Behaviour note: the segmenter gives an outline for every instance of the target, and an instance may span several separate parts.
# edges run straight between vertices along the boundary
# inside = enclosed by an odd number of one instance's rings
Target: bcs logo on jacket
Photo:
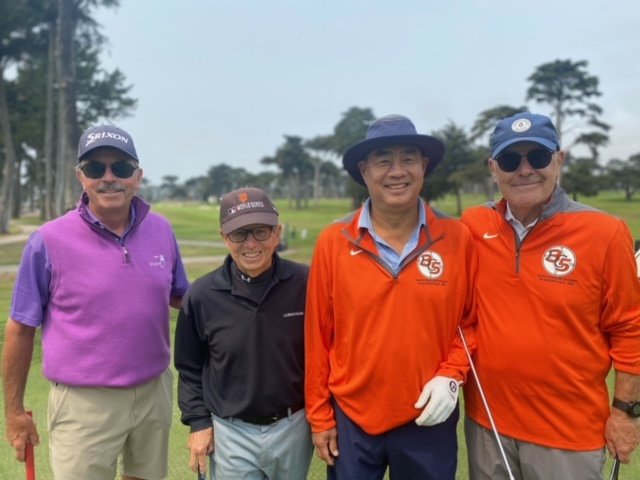
[[[543,255],[542,262],[545,270],[553,276],[560,277],[566,276],[574,270],[576,265],[576,257],[574,252],[568,247],[561,245],[555,245],[546,250]]]
[[[444,263],[442,257],[434,251],[429,250],[422,253],[417,259],[417,266],[421,274],[427,278],[433,280],[440,278],[444,271]]]

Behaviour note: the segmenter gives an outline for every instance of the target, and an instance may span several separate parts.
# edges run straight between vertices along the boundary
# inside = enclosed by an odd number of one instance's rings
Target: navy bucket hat
[[[491,136],[491,157],[495,158],[508,147],[516,143],[527,141],[537,143],[552,151],[556,151],[560,149],[556,130],[550,118],[546,116],[529,112],[522,112],[510,117],[508,117],[498,122]]]
[[[366,185],[358,167],[358,163],[365,158],[368,153],[379,148],[396,144],[406,144],[416,146],[424,156],[429,158],[425,172],[425,176],[431,172],[442,159],[445,147],[439,139],[426,135],[418,134],[414,125],[408,117],[393,114],[382,117],[373,122],[368,129],[365,139],[349,148],[343,155],[343,165],[351,177],[361,185]]]

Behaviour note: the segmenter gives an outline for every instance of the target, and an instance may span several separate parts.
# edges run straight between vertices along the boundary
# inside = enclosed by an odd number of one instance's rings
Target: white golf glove
[[[432,426],[443,422],[451,415],[457,404],[459,386],[459,382],[452,378],[441,376],[436,376],[426,383],[414,407],[418,409],[425,407],[423,411],[415,421],[418,426]]]

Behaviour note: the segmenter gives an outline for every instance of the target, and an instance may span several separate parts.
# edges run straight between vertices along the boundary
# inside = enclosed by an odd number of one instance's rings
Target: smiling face
[[[564,151],[559,151],[554,153],[548,166],[540,169],[533,168],[526,157],[527,153],[540,148],[539,144],[532,142],[521,142],[511,146],[501,153],[516,152],[522,156],[519,166],[514,172],[506,172],[500,169],[497,161],[493,158],[489,159],[489,165],[494,178],[498,184],[500,190],[516,218],[526,225],[538,218],[544,205],[549,199],[555,188],[564,160]]]
[[[100,219],[122,213],[128,216],[131,200],[139,189],[142,176],[142,171],[135,160],[115,148],[99,148],[89,154],[81,161],[76,170],[76,175],[89,199],[89,206],[94,214]],[[115,162],[127,161],[135,168],[131,176],[127,178],[120,178],[113,174],[111,167]],[[83,169],[88,162],[95,162],[100,163],[108,167],[100,178],[91,178],[84,173]]]
[[[221,232],[223,238],[233,260],[236,264],[239,270],[248,275],[255,278],[269,269],[273,261],[273,256],[280,241],[281,231],[281,225],[274,226],[256,224],[245,226],[226,235]],[[263,239],[262,235],[250,233],[247,233],[257,228],[259,233],[263,233],[265,228],[271,230],[269,237],[264,240],[256,240],[255,235]],[[234,233],[240,230],[244,230],[246,234],[246,238],[240,242],[234,242]]]
[[[395,209],[399,208],[414,207],[422,189],[424,181],[424,176],[428,160],[417,147],[408,145],[395,145],[371,151],[364,160],[359,163],[359,168],[369,192],[373,205],[377,208]]]

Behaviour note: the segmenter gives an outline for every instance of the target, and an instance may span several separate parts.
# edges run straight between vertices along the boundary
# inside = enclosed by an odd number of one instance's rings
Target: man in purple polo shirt
[[[179,308],[188,284],[175,237],[169,224],[136,195],[143,175],[133,141],[128,132],[111,125],[88,128],[80,138],[76,174],[84,191],[76,209],[44,225],[31,236],[25,248],[17,277],[6,330],[2,362],[7,437],[19,461],[24,461],[26,445],[40,443],[36,426],[25,412],[23,401],[37,326],[42,328],[43,374],[51,383],[48,412],[48,422],[51,465],[55,479],[114,480],[118,455],[122,455],[122,479],[161,479],[167,476],[168,434],[172,419],[172,375],[170,370],[169,307]]]

